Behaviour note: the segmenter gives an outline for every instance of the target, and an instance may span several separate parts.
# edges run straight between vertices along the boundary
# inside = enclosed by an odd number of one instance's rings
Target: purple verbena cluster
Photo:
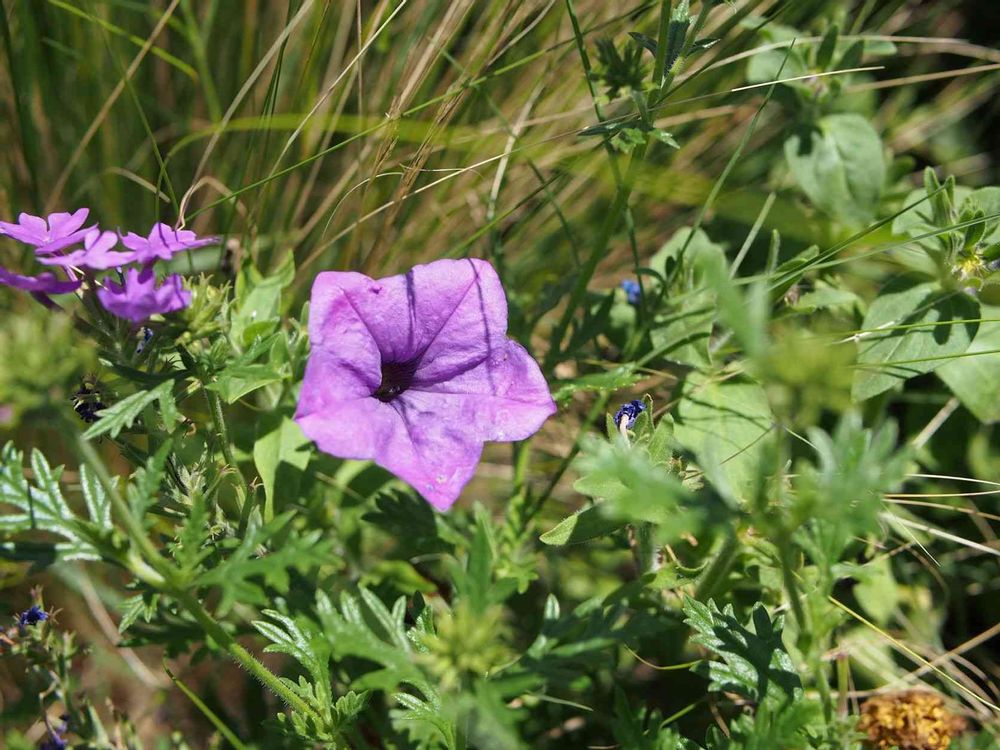
[[[37,262],[54,271],[44,271],[35,275],[21,275],[0,267],[0,283],[41,295],[68,293],[75,291],[85,284],[96,290],[96,295],[102,306],[115,316],[139,323],[158,313],[172,312],[190,305],[191,294],[183,288],[181,277],[173,273],[158,283],[154,268],[156,260],[169,260],[175,253],[217,243],[217,237],[198,238],[194,232],[155,223],[146,238],[130,232],[123,237],[116,232],[102,230],[96,225],[85,226],[90,209],[82,208],[72,213],[54,213],[45,218],[22,213],[16,223],[0,222],[0,234],[33,247]],[[118,280],[106,276],[98,280],[94,273],[116,269]],[[122,244],[126,251],[115,249]]]

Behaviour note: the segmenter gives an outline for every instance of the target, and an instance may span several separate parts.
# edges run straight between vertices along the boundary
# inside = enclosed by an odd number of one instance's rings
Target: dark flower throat
[[[381,368],[381,381],[379,387],[374,393],[374,397],[385,403],[390,402],[410,387],[416,370],[417,362],[413,361],[400,363],[383,362]]]

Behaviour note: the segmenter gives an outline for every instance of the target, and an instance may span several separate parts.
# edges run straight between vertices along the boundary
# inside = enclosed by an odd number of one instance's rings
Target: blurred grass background
[[[226,282],[247,258],[266,273],[294,258],[297,296],[287,313],[298,315],[316,271],[351,268],[378,275],[401,272],[415,262],[468,253],[490,258],[501,269],[512,299],[512,331],[542,353],[553,314],[578,263],[577,253],[598,229],[614,194],[614,178],[598,141],[577,135],[597,120],[566,8],[576,9],[593,63],[598,38],[624,43],[630,30],[653,33],[656,2],[534,0],[3,0],[0,79],[0,216],[88,207],[103,225],[142,232],[157,218],[226,237],[223,253],[199,253],[197,269]],[[761,101],[763,89],[746,89],[746,59],[767,40],[756,30],[764,19],[800,29],[800,44],[812,44],[833,20],[847,33],[896,40],[896,54],[877,61],[884,69],[853,78],[852,87],[892,151],[912,157],[914,176],[928,163],[972,186],[998,183],[1000,106],[996,91],[1000,61],[1000,5],[994,0],[795,0],[739,0],[713,8],[704,33],[722,41],[687,65],[680,90],[658,111],[658,125],[674,133],[681,149],[657,148],[641,170],[632,205],[640,256],[647,258],[701,207]],[[0,291],[0,404],[6,440],[44,447],[54,461],[64,460],[53,441],[53,412],[66,410],[83,374],[98,366],[65,317],[52,316],[28,296]],[[115,583],[62,568],[45,579],[48,599],[64,609],[60,619],[94,650],[84,685],[111,698],[151,735],[177,726],[198,736],[206,724],[168,684],[154,654],[115,650]],[[824,219],[802,222],[801,199],[785,172],[779,146],[790,124],[778,106],[767,108],[749,149],[710,214],[712,238],[738,247],[772,191],[777,195],[764,229],[781,231],[787,252],[837,240],[844,230]],[[239,725],[260,714],[230,691],[244,679],[201,666],[181,671],[214,707]],[[630,247],[622,235],[600,265],[594,286],[611,287],[633,272]],[[21,607],[33,582],[22,567],[0,566],[0,598],[9,612]],[[548,427],[537,447],[551,457],[565,456],[581,425],[569,415]],[[502,499],[509,472],[508,452],[499,452],[481,471],[480,490]],[[0,675],[0,700],[12,704],[18,688]],[[8,244],[3,265],[14,267],[24,259]],[[621,112],[613,102],[604,107],[609,118]]]

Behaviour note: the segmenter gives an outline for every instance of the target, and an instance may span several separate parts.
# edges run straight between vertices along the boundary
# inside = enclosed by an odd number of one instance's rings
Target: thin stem
[[[126,558],[131,571],[141,580],[169,594],[197,621],[207,635],[213,640],[239,664],[296,711],[319,718],[306,703],[242,646],[208,613],[197,599],[186,589],[176,570],[164,557],[150,539],[140,519],[133,514],[94,448],[89,442],[78,436],[77,446],[83,460],[94,473],[110,499],[116,516],[124,526],[127,536],[136,549]]]
[[[252,498],[247,482],[240,469],[233,454],[220,397],[215,392],[205,388],[204,392],[210,409],[213,425],[218,437],[222,453],[227,464],[236,474],[243,495],[240,510],[239,536],[244,534],[251,510]]]
[[[174,597],[194,618],[206,633],[211,638],[238,663],[292,708],[302,714],[313,716],[320,722],[320,717],[297,695],[289,688],[273,673],[265,667],[248,651],[242,646],[217,622],[211,616],[191,593],[181,588],[170,592]]]
[[[698,581],[694,595],[695,599],[703,602],[708,600],[716,591],[721,583],[728,574],[737,558],[739,550],[739,540],[736,528],[729,530],[715,557]]]

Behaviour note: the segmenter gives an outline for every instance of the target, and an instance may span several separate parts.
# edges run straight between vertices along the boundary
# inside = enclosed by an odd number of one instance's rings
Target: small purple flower
[[[620,286],[625,292],[628,303],[634,306],[639,305],[641,298],[641,288],[638,282],[633,279],[627,279],[622,281]]]
[[[21,613],[18,617],[18,625],[21,629],[47,620],[49,616],[39,605],[33,605],[28,609]]]
[[[158,259],[169,260],[175,253],[218,243],[218,237],[211,237],[199,239],[193,231],[187,230],[176,230],[164,223],[155,223],[146,238],[130,232],[121,239],[126,248],[134,251],[135,260],[145,263]]]
[[[81,238],[90,228],[80,230],[89,213],[89,209],[82,208],[72,213],[52,213],[46,219],[24,213],[19,214],[18,223],[0,222],[0,234],[5,234],[25,244],[42,246],[71,237]]]
[[[412,268],[407,274],[376,280],[354,272],[325,272],[318,275],[312,288],[309,319],[311,349],[295,418],[306,435],[324,451],[339,457],[371,460],[404,479],[441,511],[451,507],[473,474],[485,441],[517,441],[531,436],[556,409],[541,370],[523,347],[506,336],[507,306],[503,288],[493,267],[483,260],[442,260]]]
[[[89,209],[83,208],[73,213],[53,213],[46,218],[20,213],[17,223],[0,222],[0,235],[5,235],[20,242],[35,246],[38,253],[38,247],[54,243],[72,244],[81,241],[89,230],[80,228],[89,214]],[[33,276],[19,274],[0,267],[0,284],[17,288],[37,294],[60,294],[75,291],[83,281],[74,279],[63,280],[48,272]]]
[[[56,254],[57,251],[76,243],[80,240],[68,243],[61,241],[36,250],[39,262],[43,264],[94,270],[104,270],[122,267],[136,260],[136,253],[125,253],[113,251],[120,239],[116,233],[92,228],[82,238],[84,247],[65,254]]]
[[[129,268],[124,274],[124,285],[106,279],[104,286],[97,290],[97,296],[104,307],[115,316],[139,323],[143,322],[154,314],[172,312],[187,307],[191,301],[191,293],[183,288],[181,276],[175,274],[166,277],[159,286],[152,266],[146,266],[140,270]]]
[[[640,400],[632,400],[622,405],[616,413],[614,417],[614,423],[621,428],[622,421],[626,419],[625,426],[626,430],[632,428],[639,414],[646,410],[646,406],[644,402]]]
[[[82,280],[61,280],[51,273],[42,273],[36,276],[28,276],[17,274],[0,267],[0,283],[27,291],[45,294],[59,294],[73,292],[82,285]]]
[[[45,717],[45,723],[50,736],[39,746],[39,750],[66,750],[69,746],[69,742],[64,736],[68,729],[68,716],[63,714],[61,725],[57,728],[52,726],[47,717]]]

